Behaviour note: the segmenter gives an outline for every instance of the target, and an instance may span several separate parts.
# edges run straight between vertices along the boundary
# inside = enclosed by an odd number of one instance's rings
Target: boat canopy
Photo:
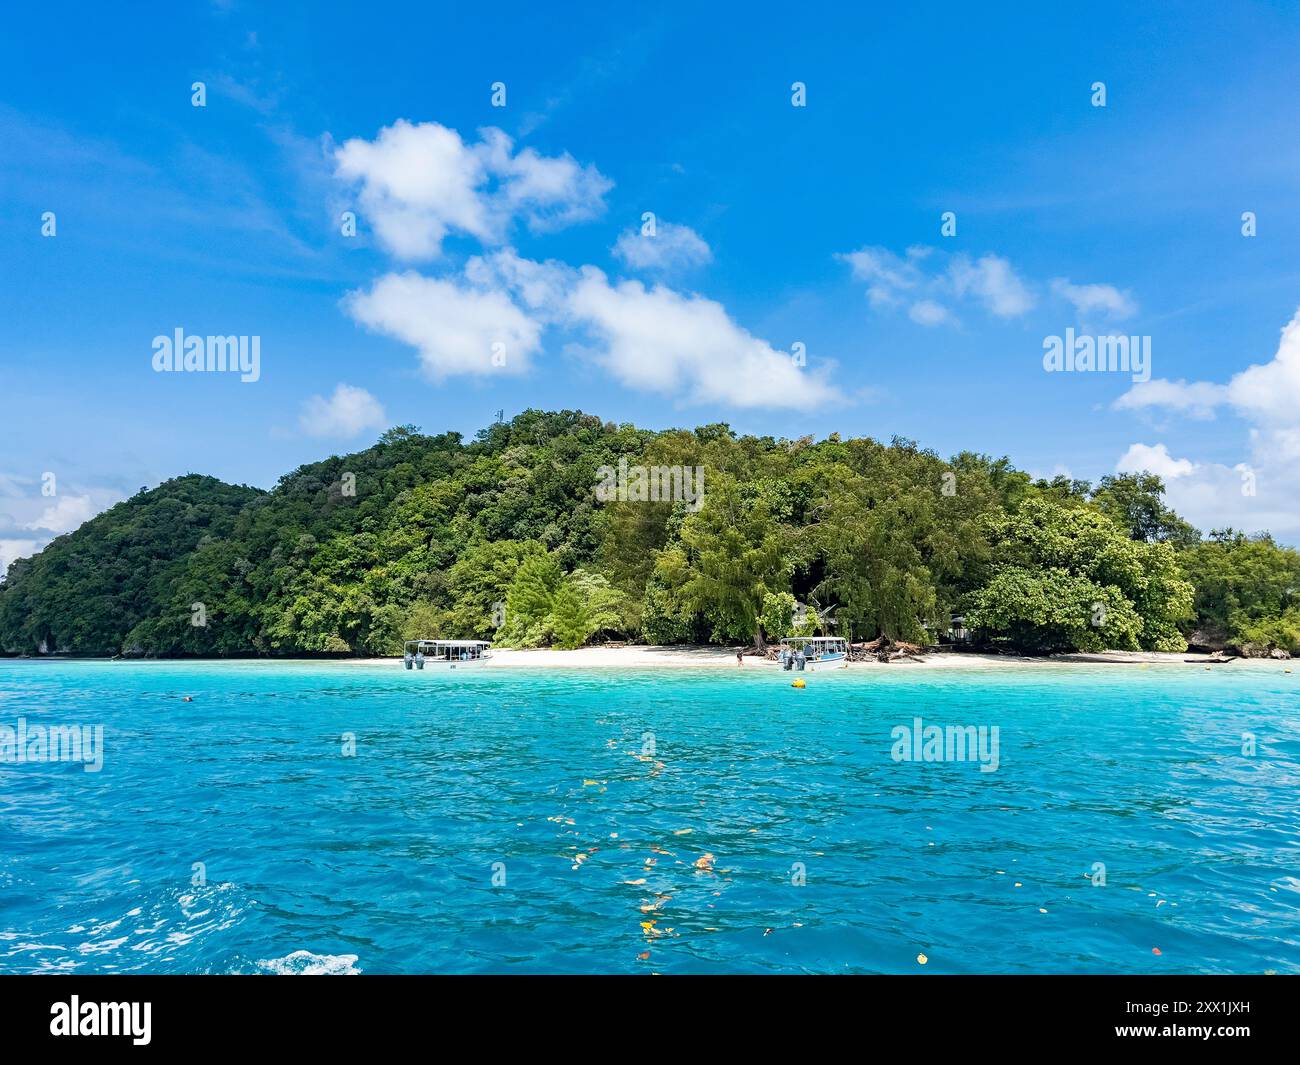
[[[824,646],[822,645],[843,646],[847,643],[846,638],[842,637],[808,636],[810,637],[791,636],[780,640],[780,644]]]
[[[472,661],[489,658],[492,645],[489,641],[475,640],[410,640],[404,644],[404,655],[408,660],[414,657],[421,661],[428,659],[434,661]]]

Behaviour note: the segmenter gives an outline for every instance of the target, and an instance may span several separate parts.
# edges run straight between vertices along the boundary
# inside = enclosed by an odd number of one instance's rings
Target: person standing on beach
[[[738,648],[736,655],[738,666],[743,667],[743,648]]]

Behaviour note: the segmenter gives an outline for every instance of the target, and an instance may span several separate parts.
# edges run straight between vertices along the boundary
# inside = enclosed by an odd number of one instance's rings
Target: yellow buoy
[[[801,689],[806,687],[806,683],[802,678],[793,680],[791,686],[795,688],[801,688]]]

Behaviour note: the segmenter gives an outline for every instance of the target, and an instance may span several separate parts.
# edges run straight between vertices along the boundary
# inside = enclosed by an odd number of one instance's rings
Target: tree
[[[504,642],[525,647],[540,646],[548,641],[553,629],[551,617],[557,596],[564,582],[562,570],[553,555],[548,553],[539,553],[528,556],[520,565],[506,597],[505,608],[505,622],[500,631],[500,639]]]
[[[1162,478],[1150,473],[1104,476],[1090,497],[1100,510],[1128,530],[1130,537],[1135,540],[1169,542],[1182,546],[1188,546],[1200,540],[1195,529],[1164,505],[1163,499],[1165,488]]]
[[[299,466],[266,491],[188,475],[142,492],[11,566],[0,586],[0,649],[13,654],[55,649],[85,654],[221,655],[391,652],[412,637],[484,638],[537,646],[620,636],[670,643],[763,641],[789,631],[785,608],[794,601],[835,607],[836,634],[921,641],[947,625],[953,611],[983,620],[985,637],[1027,647],[1096,646],[1176,647],[1187,632],[1254,649],[1295,648],[1296,611],[1300,609],[1300,555],[1269,540],[1221,530],[1203,541],[1164,504],[1162,482],[1149,474],[1104,477],[1096,486],[1066,478],[1036,482],[1005,459],[966,450],[946,461],[908,439],[750,437],[721,424],[658,432],[607,423],[584,412],[531,410],[465,439],[398,425],[367,449]],[[705,472],[702,506],[695,500],[610,503],[594,496],[599,466],[617,467],[621,457],[633,465],[700,466]],[[1186,611],[1187,578],[1195,585],[1194,616]],[[1105,623],[1093,624],[1094,602],[1104,608]]]
[[[0,587],[0,648],[34,654],[43,644],[47,650],[99,655],[117,653],[130,633],[150,619],[157,623],[148,631],[168,653],[211,653],[211,641],[191,623],[191,603],[196,600],[211,606],[224,589],[206,581],[185,581],[186,567],[201,549],[230,535],[246,508],[264,495],[256,489],[225,484],[213,478],[187,474],[140,493],[87,521],[77,531],[58,537],[36,556],[14,562]],[[170,592],[184,582],[196,598],[174,605]]]
[[[579,568],[567,577],[566,586],[572,588],[578,601],[582,607],[582,643],[586,643],[591,637],[601,632],[620,632],[626,614],[625,593],[613,587],[604,576]]]
[[[562,572],[554,555],[538,552],[529,556],[521,563],[506,598],[506,619],[500,633],[502,642],[531,647],[550,643],[563,648],[578,648],[601,630],[618,630],[624,596],[601,575],[579,570],[567,575]]]
[[[571,582],[563,580],[556,591],[547,620],[547,627],[554,636],[554,645],[561,648],[570,649],[581,647],[589,635],[589,618],[577,589]]]
[[[977,596],[973,610],[966,615],[967,624],[975,629],[1003,636],[1019,649],[1036,652],[1067,651],[1100,651],[1106,649],[1138,650],[1143,623],[1132,603],[1114,586],[1103,587],[1058,568],[1034,573],[1019,567],[1004,567]]]
[[[1214,530],[1207,539],[1185,550],[1180,559],[1195,588],[1196,629],[1200,642],[1266,651],[1276,646],[1293,653],[1300,653],[1300,642],[1296,638],[1296,615],[1300,608],[1300,552],[1279,546],[1269,536],[1249,537],[1232,529]]]
[[[790,592],[769,592],[764,595],[760,620],[761,626],[767,635],[779,638],[794,633],[794,613],[797,601]]]
[[[782,532],[761,497],[745,504],[733,477],[717,475],[701,509],[687,516],[681,524],[679,547],[661,554],[662,568],[657,562],[656,571],[666,585],[675,591],[685,612],[703,617],[715,642],[754,641],[761,650],[764,645],[760,616],[764,597],[769,591],[783,589],[791,566],[784,557]]]
[[[536,541],[503,540],[495,542],[478,542],[467,547],[448,572],[444,597],[450,603],[445,612],[446,631],[452,638],[493,639],[505,618],[505,607],[509,590],[521,565],[528,559],[544,552],[544,547]]]
[[[1191,615],[1192,587],[1183,577],[1170,544],[1133,541],[1112,519],[1087,506],[1031,497],[1015,513],[994,515],[986,520],[996,562],[991,580],[973,595],[965,618],[969,627],[987,637],[1003,639],[1020,648],[1032,650],[1096,650],[1105,648],[1177,651],[1187,647],[1177,626]]]

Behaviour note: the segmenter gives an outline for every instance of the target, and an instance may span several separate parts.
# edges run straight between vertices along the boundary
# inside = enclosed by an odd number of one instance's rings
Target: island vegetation
[[[0,587],[0,648],[11,654],[212,656],[397,653],[407,637],[487,638],[506,645],[574,647],[607,640],[758,645],[793,631],[931,644],[964,630],[975,645],[1026,652],[1115,649],[1181,651],[1191,643],[1257,654],[1300,651],[1300,555],[1264,536],[1219,529],[1203,536],[1165,506],[1161,479],[1148,474],[1105,477],[1095,485],[1065,478],[1035,480],[1003,459],[965,451],[947,460],[907,439],[781,439],[738,435],[722,423],[689,430],[647,431],[578,412],[527,411],[464,440],[456,432],[428,436],[412,426],[393,428],[366,450],[302,466],[268,492],[191,474],[142,491],[11,566]],[[621,461],[645,468],[699,468],[704,478],[699,498],[609,499],[594,489]]]

